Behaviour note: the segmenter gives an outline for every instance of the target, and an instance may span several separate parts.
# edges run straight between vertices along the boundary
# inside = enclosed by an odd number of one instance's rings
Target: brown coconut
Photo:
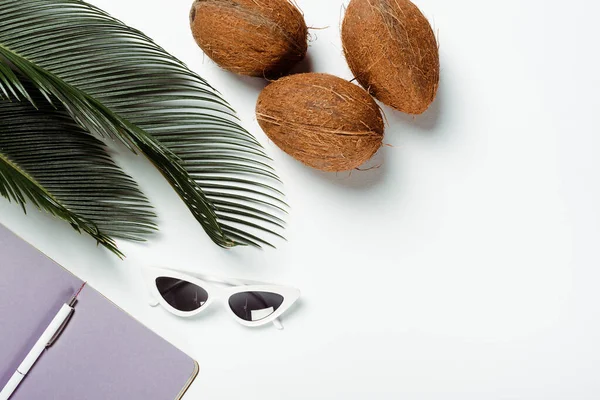
[[[342,37],[344,52],[349,65],[360,84],[380,101],[398,110],[411,114],[422,114],[435,99],[438,87],[440,70],[438,47],[434,33],[428,21],[417,7],[410,0],[350,0],[342,26]]]
[[[268,85],[259,96],[256,109],[257,120],[264,131],[273,142],[285,152],[307,165],[323,171],[344,171],[356,168],[371,158],[382,145],[384,134],[384,123],[380,109],[371,96],[359,86],[332,75],[319,73],[305,73],[282,78]]]
[[[289,71],[294,65],[305,57],[307,50],[307,27],[301,12],[288,0],[196,0],[193,4],[190,16],[192,32],[197,43],[210,58],[223,68],[238,74],[271,78],[281,76]]]

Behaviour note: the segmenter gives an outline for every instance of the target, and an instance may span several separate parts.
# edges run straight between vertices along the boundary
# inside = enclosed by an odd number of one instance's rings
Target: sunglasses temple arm
[[[284,327],[280,319],[278,318],[277,318],[273,320],[273,325],[279,330],[283,330],[284,328]]]
[[[191,272],[185,272],[189,275],[201,279],[233,286],[258,285],[271,285],[271,283],[241,279],[233,278],[228,278],[216,277],[209,275],[200,274]]]
[[[145,289],[147,301],[148,305],[152,307],[156,307],[160,305],[160,303],[159,301],[152,292],[149,285],[144,285],[146,290]]]
[[[160,305],[160,303],[158,299],[152,294],[150,290],[147,290],[147,299],[148,305],[152,307],[156,307]]]

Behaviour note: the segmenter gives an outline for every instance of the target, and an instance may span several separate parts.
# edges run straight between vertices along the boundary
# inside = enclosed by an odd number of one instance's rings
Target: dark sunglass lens
[[[283,296],[274,293],[266,292],[245,292],[232,295],[229,300],[229,304],[233,312],[240,318],[247,321],[257,321],[266,318],[275,312],[280,307],[284,300]]]
[[[159,292],[166,302],[174,308],[180,311],[186,312],[195,311],[204,305],[208,298],[208,293],[202,288],[189,282],[183,280],[167,277],[160,277],[156,279],[156,285]]]

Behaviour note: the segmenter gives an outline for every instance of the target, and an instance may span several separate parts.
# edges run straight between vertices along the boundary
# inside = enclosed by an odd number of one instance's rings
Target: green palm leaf
[[[44,102],[44,98],[38,93],[33,92],[31,100],[41,104],[37,110],[28,102],[11,102],[0,96],[0,195],[20,204],[24,209],[27,202],[67,221],[77,230],[88,233],[100,243],[118,255],[122,256],[114,242],[114,237],[132,240],[142,240],[155,229],[154,216],[149,203],[134,181],[117,167],[108,155],[104,144],[81,129],[61,107],[54,108]]]
[[[119,139],[131,147],[138,149],[148,157],[171,184],[214,242],[224,247],[240,244],[260,245],[269,244],[258,232],[279,235],[277,230],[283,226],[277,215],[283,210],[282,194],[273,187],[278,179],[259,143],[239,125],[231,108],[212,87],[142,33],[123,24],[97,8],[77,0],[0,0],[0,66],[0,87],[2,91],[15,97],[27,99],[31,95],[20,87],[21,77],[27,77],[47,99],[57,99],[80,125],[90,132]]]

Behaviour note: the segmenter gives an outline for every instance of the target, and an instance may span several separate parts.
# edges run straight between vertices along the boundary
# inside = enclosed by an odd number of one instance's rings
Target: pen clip
[[[72,318],[74,313],[74,308],[71,307],[69,314],[65,320],[60,326],[59,328],[46,345],[46,349],[50,348],[56,341],[63,332],[68,324]]]

